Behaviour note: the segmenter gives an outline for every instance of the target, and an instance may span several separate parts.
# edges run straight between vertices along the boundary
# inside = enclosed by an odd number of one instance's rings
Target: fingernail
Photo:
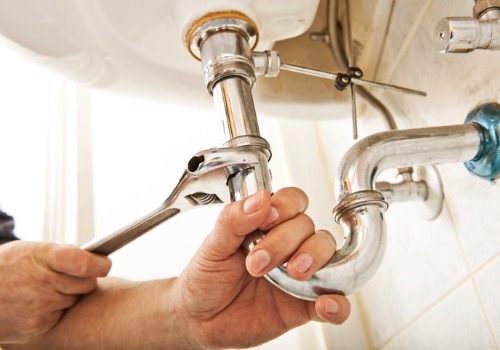
[[[243,205],[243,210],[246,214],[250,214],[254,213],[259,210],[262,206],[263,198],[263,191],[261,190],[252,195],[245,199],[245,201]]]
[[[277,209],[271,206],[270,211],[266,219],[262,225],[261,226],[262,229],[266,229],[269,228],[275,223],[279,220],[279,213]]]
[[[333,299],[328,299],[326,302],[326,312],[332,314],[334,314],[338,312],[340,307],[339,308],[339,304]]]
[[[310,255],[306,253],[302,253],[294,259],[293,259],[291,263],[294,268],[300,272],[304,273],[308,271],[311,267],[313,263],[313,259]]]
[[[254,272],[260,272],[264,270],[269,264],[271,260],[271,258],[269,254],[266,250],[261,249],[251,254],[249,258],[249,268]]]

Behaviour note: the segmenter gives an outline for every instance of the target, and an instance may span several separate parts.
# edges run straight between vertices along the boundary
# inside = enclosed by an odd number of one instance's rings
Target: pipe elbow
[[[285,267],[279,267],[269,273],[266,277],[274,285],[290,294],[303,299],[314,300],[320,295],[332,293],[349,295],[365,283],[375,274],[384,256],[386,245],[386,233],[385,212],[388,206],[382,193],[374,190],[376,177],[385,169],[428,164],[450,163],[467,160],[476,160],[485,132],[476,122],[460,125],[390,131],[372,135],[356,143],[344,156],[338,168],[338,202],[334,209],[335,220],[345,228],[345,243],[333,256],[329,263],[306,281],[296,281],[287,275]],[[489,132],[492,152],[487,152],[488,159],[494,156],[495,171],[499,169],[498,152],[498,123],[491,122],[485,127]],[[487,115],[496,114],[500,107],[492,111],[488,111]]]
[[[314,300],[321,294],[336,294],[349,295],[370,279],[376,272],[384,256],[386,245],[386,235],[385,212],[388,205],[381,199],[382,195],[375,191],[368,191],[362,195],[365,199],[355,198],[348,198],[336,207],[336,218],[343,226],[346,232],[345,241],[341,249],[337,250],[328,264],[318,271],[308,281],[297,281],[290,277],[283,266],[278,267],[266,275],[267,279],[277,287],[296,297],[307,300]],[[366,196],[371,196],[372,200],[366,200]],[[351,202],[348,207],[345,202]]]

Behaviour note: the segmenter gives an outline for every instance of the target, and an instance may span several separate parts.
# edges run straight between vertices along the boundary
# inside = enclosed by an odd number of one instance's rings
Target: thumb
[[[238,251],[245,238],[246,235],[256,230],[263,224],[270,213],[271,205],[271,196],[266,190],[259,190],[258,192],[240,201],[231,203],[225,207],[219,215],[212,233],[207,237],[202,248],[211,254],[211,259],[224,259]]]
[[[111,268],[111,261],[108,257],[95,254],[89,252],[81,249],[75,246],[50,244],[44,244],[37,252],[38,260],[46,264],[52,270],[72,276],[85,278],[86,277],[105,277],[109,272]]]

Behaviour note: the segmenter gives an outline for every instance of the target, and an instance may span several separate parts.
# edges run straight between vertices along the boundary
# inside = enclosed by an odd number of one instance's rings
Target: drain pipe
[[[465,162],[467,168],[474,174],[492,181],[500,175],[500,105],[492,102],[476,107],[468,116],[464,125],[389,131],[372,135],[356,143],[345,155],[340,163],[337,178],[338,182],[337,203],[333,212],[336,221],[343,225],[346,233],[344,246],[334,254],[331,262],[305,282],[296,281],[289,277],[282,266],[268,273],[269,280],[289,293],[304,299],[313,300],[320,294],[333,293],[349,295],[371,278],[377,270],[384,255],[386,244],[386,233],[385,212],[388,206],[382,194],[374,189],[377,176],[386,169],[401,167],[456,162]]]

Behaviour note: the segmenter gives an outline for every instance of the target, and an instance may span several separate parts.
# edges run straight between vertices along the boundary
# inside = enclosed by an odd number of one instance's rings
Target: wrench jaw
[[[107,255],[112,253],[136,239],[155,227],[180,213],[206,205],[227,204],[234,200],[245,197],[259,189],[268,187],[260,187],[270,178],[267,163],[266,152],[259,147],[251,146],[242,146],[226,148],[213,148],[199,152],[191,158],[186,169],[178,183],[168,198],[164,201],[160,207],[123,228],[107,236],[96,239],[82,246],[83,249],[100,254]],[[257,179],[252,182],[247,181],[249,177]]]

